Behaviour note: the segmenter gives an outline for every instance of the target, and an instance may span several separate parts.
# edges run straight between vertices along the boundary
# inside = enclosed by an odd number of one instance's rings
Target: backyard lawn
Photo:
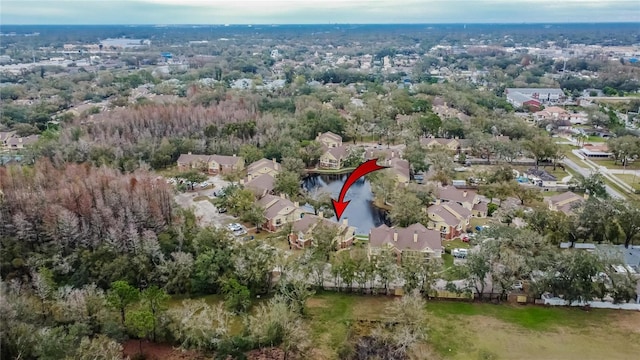
[[[640,313],[599,310],[584,311],[579,309],[549,308],[534,306],[521,306],[432,301],[427,304],[428,324],[427,345],[424,350],[425,358],[432,359],[619,359],[634,358],[640,350],[640,342],[632,340],[640,337]],[[309,315],[316,351],[313,358],[322,359],[338,359],[337,350],[347,334],[366,334],[368,330],[360,324],[349,325],[352,320],[375,320],[384,318],[385,307],[394,301],[392,297],[376,297],[337,293],[324,293],[315,296],[308,301]]]
[[[450,240],[446,240],[442,241],[442,243],[445,249],[462,248],[468,248],[470,247],[468,242],[464,242],[460,239],[456,238],[458,239]]]
[[[592,136],[588,136],[588,138],[584,141],[587,143],[599,143],[606,142],[608,138],[604,138],[599,136],[591,135]]]
[[[560,181],[565,177],[569,175],[569,173],[561,168],[560,167],[556,167],[555,171],[552,166],[547,166],[542,168],[544,170],[555,177],[559,181]]]
[[[470,219],[470,222],[469,227],[471,227],[475,233],[476,229],[475,231],[476,226],[484,226],[490,223],[491,219],[492,218],[478,218],[474,217]]]
[[[626,359],[635,358],[640,351],[640,326],[640,312],[594,309],[587,311],[576,308],[563,308],[522,305],[429,301],[426,307],[428,326],[426,343],[419,349],[425,358],[433,360],[458,359]],[[353,341],[355,337],[368,335],[374,326],[367,321],[388,319],[387,306],[393,305],[394,297],[361,295],[354,293],[320,292],[308,300],[305,321],[309,327],[313,348],[308,357],[314,359],[340,359],[338,353],[347,341]],[[238,334],[242,327],[239,317],[232,322],[231,334]],[[222,299],[219,295],[202,297],[210,305],[218,304]],[[170,301],[170,307],[177,306],[184,297],[175,295]],[[268,299],[254,299],[254,305]]]

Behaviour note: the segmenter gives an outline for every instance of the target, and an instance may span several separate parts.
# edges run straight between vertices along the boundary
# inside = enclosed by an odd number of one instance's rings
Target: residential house
[[[371,230],[369,236],[369,244],[368,251],[369,257],[374,257],[385,251],[391,251],[397,255],[398,262],[408,258],[417,258],[426,260],[430,259],[441,258],[443,249],[442,248],[440,233],[435,230],[428,229],[422,224],[417,223],[405,228],[391,228],[386,225],[382,225]]]
[[[472,216],[472,210],[465,208],[457,203],[452,202],[439,205],[432,205],[427,210],[429,221],[429,228],[432,228],[438,231],[443,239],[452,239],[457,237],[466,230],[469,225],[469,221]]]
[[[396,158],[402,158],[402,151],[399,149],[370,149],[365,149],[364,157],[365,160],[378,159],[382,160],[378,162],[381,165],[386,165],[384,160],[388,160]]]
[[[569,116],[569,121],[574,125],[579,125],[584,124],[588,122],[588,116],[586,113],[582,112],[576,112],[574,113],[570,113]]]
[[[431,138],[421,138],[420,141],[421,145],[431,149],[435,147],[443,147],[448,150],[455,151],[457,152],[460,148],[460,143],[458,139],[435,138],[429,137]]]
[[[398,158],[394,158],[387,160],[387,166],[389,166],[392,172],[396,177],[396,181],[401,184],[405,184],[409,183],[410,179],[410,166],[409,161]]]
[[[325,152],[321,156],[319,160],[319,165],[321,168],[336,169],[340,169],[344,160],[348,157],[349,151],[349,147],[341,145],[336,147],[325,147]]]
[[[566,214],[571,214],[574,208],[582,204],[589,195],[582,196],[569,191],[551,197],[547,199],[547,201],[550,210],[555,211],[560,211]]]
[[[252,191],[256,197],[261,198],[268,194],[272,193],[275,187],[275,180],[274,176],[270,173],[264,173],[266,174],[248,175],[246,179],[240,180],[241,185],[244,185],[244,187]]]
[[[301,249],[311,246],[313,242],[313,233],[315,228],[320,225],[336,228],[337,233],[336,237],[334,240],[338,249],[342,249],[349,248],[353,243],[355,236],[356,228],[348,225],[348,219],[343,219],[341,223],[337,223],[328,219],[324,218],[321,211],[317,216],[312,214],[306,214],[300,219],[293,222],[291,232],[289,235],[289,242],[292,247]]]
[[[472,210],[472,215],[473,217],[484,218],[488,216],[488,203],[484,202],[480,202],[475,204],[474,203]]]
[[[18,137],[14,136],[10,137],[6,140],[6,148],[13,150],[17,150],[22,149],[38,141],[40,135],[31,135],[26,137]]]
[[[542,169],[529,168],[526,173],[526,177],[531,180],[534,185],[541,187],[557,187],[557,178],[546,171]]]
[[[469,210],[473,212],[474,205],[480,203],[480,199],[476,191],[471,189],[458,189],[452,186],[447,186],[438,188],[436,192],[436,200],[435,204],[438,205],[448,203],[456,203]]]
[[[216,174],[225,173],[242,170],[244,169],[244,161],[243,157],[219,155],[194,155],[190,153],[186,154],[181,154],[177,161],[178,170],[185,171],[192,169],[196,169],[204,171],[210,174]]]
[[[548,121],[569,120],[570,118],[569,114],[565,109],[556,106],[552,106],[540,111],[534,113],[534,118],[537,122],[544,121]]]
[[[569,120],[557,120],[559,121],[554,121],[553,124],[558,130],[563,131],[569,131],[572,129],[573,123]]]
[[[304,211],[300,208],[298,203],[286,199],[284,195],[276,196],[267,194],[258,201],[258,203],[265,211],[265,223],[261,226],[268,231],[275,231],[284,224],[292,222],[302,218]]]
[[[278,163],[275,158],[270,160],[264,158],[251,163],[247,168],[247,174],[256,177],[263,174],[269,174],[274,177],[281,172],[282,168],[281,164]]]
[[[341,136],[336,134],[329,131],[328,132],[322,133],[318,133],[318,135],[315,140],[328,148],[340,147],[343,145]]]

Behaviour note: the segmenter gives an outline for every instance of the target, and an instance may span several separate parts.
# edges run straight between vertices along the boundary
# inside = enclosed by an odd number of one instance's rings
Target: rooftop
[[[382,247],[386,245],[390,245],[401,251],[407,250],[422,251],[429,248],[435,251],[442,251],[441,239],[439,231],[428,229],[421,224],[416,223],[406,228],[391,228],[386,225],[382,225],[371,230],[369,243],[371,247]]]

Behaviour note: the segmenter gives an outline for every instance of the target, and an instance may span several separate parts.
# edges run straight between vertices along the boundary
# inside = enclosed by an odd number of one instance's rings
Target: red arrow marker
[[[341,190],[339,196],[338,200],[331,199],[332,201],[337,220],[339,220],[348,205],[350,201],[343,201],[346,194],[349,188],[360,178],[364,176],[369,173],[386,168],[386,167],[377,165],[377,159],[373,159],[365,162],[359,165],[349,176],[343,185]]]

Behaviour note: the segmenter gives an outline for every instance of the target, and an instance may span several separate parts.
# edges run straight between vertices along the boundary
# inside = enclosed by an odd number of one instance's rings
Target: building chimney
[[[413,242],[416,243],[417,243],[418,238],[418,234],[417,230],[415,230],[413,236]]]
[[[251,176],[253,175],[249,174],[247,176],[247,181],[251,181],[253,177]]]
[[[297,202],[294,202],[294,205],[296,208],[299,207],[299,202],[295,201]]]
[[[286,199],[286,197],[284,193],[280,193],[280,198],[285,199]]]
[[[395,154],[395,152],[393,151],[391,151],[391,158],[393,158]]]
[[[323,211],[319,211],[317,216],[321,218],[324,218],[324,213]]]
[[[345,217],[342,221],[342,223],[344,226],[348,226],[348,218]]]
[[[583,198],[586,200],[588,200],[590,195],[589,196],[589,192],[588,190],[583,194]]]
[[[236,157],[236,154],[234,154],[231,156]]]
[[[192,152],[190,151],[189,150],[188,155],[192,155]]]
[[[465,191],[467,190],[463,191],[463,197],[466,198],[467,196],[467,191]]]
[[[272,161],[275,167],[277,164],[276,158],[272,158]]]
[[[323,134],[321,132],[318,132],[318,137],[319,137]]]
[[[393,238],[394,242],[397,242],[398,238],[398,234],[397,230],[394,230]]]
[[[240,179],[239,183],[240,181],[240,185],[244,185],[245,183],[244,179]]]

